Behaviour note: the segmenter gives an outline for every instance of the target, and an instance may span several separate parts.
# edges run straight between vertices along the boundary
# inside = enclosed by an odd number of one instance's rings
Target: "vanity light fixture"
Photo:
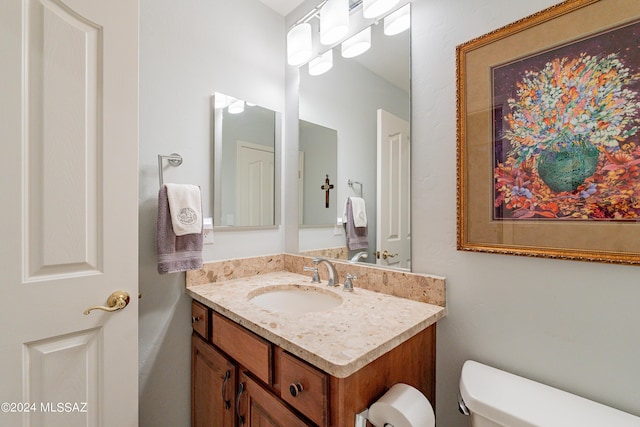
[[[243,112],[245,107],[245,104],[243,100],[239,100],[235,99],[229,104],[228,108],[228,112],[231,114],[238,114]]]
[[[410,7],[409,3],[390,14],[384,18],[384,35],[390,36],[398,34],[410,28],[411,24]]]
[[[324,45],[330,45],[335,43],[342,39],[348,33],[349,27],[349,0],[327,0],[320,10],[320,42]]]
[[[361,54],[368,50],[371,46],[371,27],[368,27],[343,42],[341,46],[341,50],[343,58],[352,58]]]
[[[333,64],[333,50],[331,49],[309,62],[308,66],[308,70],[309,74],[313,76],[317,76],[322,74],[328,71],[332,68]]]
[[[397,4],[399,0],[362,0],[363,10],[363,14],[364,18],[376,18],[382,15],[390,10]]]
[[[312,57],[312,32],[311,25],[307,22],[303,22],[293,27],[287,34],[287,56],[288,64],[295,66],[301,65]]]

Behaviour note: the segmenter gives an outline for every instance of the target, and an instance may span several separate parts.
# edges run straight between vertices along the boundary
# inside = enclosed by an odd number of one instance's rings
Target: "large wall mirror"
[[[335,176],[328,172],[333,165],[323,163],[313,178],[304,176],[304,189],[300,190],[303,214],[299,231],[299,249],[301,253],[379,264],[385,266],[411,270],[410,179],[410,129],[411,107],[410,82],[410,29],[394,35],[384,35],[383,18],[371,25],[371,48],[355,58],[342,58],[339,44],[333,48],[333,68],[321,75],[310,76],[307,65],[300,67],[299,101],[300,137],[300,159],[304,159],[305,171],[308,164],[310,145],[327,143],[330,134],[336,137]],[[363,198],[367,219],[367,247],[349,250],[345,228],[337,224],[339,218],[344,220],[346,200],[350,197]],[[303,129],[313,125],[326,130],[326,136],[320,141],[310,141]],[[314,204],[312,209],[325,215],[308,215],[308,203]],[[324,185],[327,173],[333,186],[327,193]],[[307,185],[306,179],[313,179],[312,185]],[[410,3],[403,6],[410,13]],[[328,193],[328,207],[324,202]]]
[[[276,210],[277,189],[275,183],[276,149],[280,131],[279,120],[280,115],[276,112],[221,93],[216,93],[212,99],[213,121],[214,163],[214,224],[216,228],[235,227],[267,227],[276,225]]]

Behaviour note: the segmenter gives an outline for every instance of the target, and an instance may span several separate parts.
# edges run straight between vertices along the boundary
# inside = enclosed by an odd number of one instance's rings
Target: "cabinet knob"
[[[303,390],[303,386],[299,383],[294,383],[290,384],[289,388],[291,396],[295,398],[299,396],[301,394]]]
[[[201,320],[200,316],[192,316],[192,323],[195,323]]]

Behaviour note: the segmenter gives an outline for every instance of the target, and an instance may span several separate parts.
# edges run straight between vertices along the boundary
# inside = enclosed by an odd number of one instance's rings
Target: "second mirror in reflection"
[[[300,202],[299,223],[307,225],[321,225],[334,224],[336,220],[336,206],[337,200],[335,184],[337,173],[337,131],[311,122],[299,120],[299,197]]]
[[[271,110],[223,94],[215,93],[214,100],[214,219],[216,226],[274,226],[275,190],[275,154],[278,114]]]

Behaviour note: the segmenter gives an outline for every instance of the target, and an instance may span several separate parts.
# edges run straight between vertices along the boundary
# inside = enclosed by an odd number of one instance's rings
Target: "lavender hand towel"
[[[203,264],[202,258],[203,236],[202,232],[180,236],[176,236],[173,229],[170,212],[166,186],[163,185],[159,192],[156,243],[157,247],[158,261],[157,269],[160,274],[164,274],[184,271],[198,269],[202,268]]]
[[[349,250],[368,249],[368,230],[367,226],[361,227],[356,227],[355,224],[353,214],[352,203],[351,198],[347,198],[346,207],[345,211],[346,215],[346,220],[345,227],[347,239],[347,245]]]

